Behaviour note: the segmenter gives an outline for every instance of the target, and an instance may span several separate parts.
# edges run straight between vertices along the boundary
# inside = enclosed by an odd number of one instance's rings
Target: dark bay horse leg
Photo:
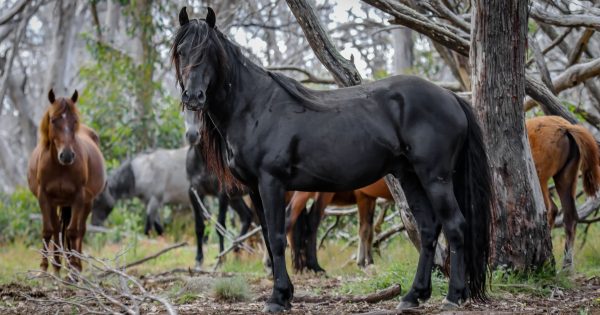
[[[569,271],[573,271],[573,253],[576,234],[576,229],[578,217],[575,200],[580,155],[576,147],[571,146],[571,154],[569,155],[569,159],[565,165],[554,177],[557,191],[562,204],[564,222],[565,236],[565,245],[563,263],[563,270]]]
[[[259,184],[259,190],[260,196],[263,202],[264,215],[268,232],[268,238],[271,250],[273,266],[274,283],[272,295],[268,300],[263,311],[270,312],[280,312],[291,308],[291,301],[293,297],[293,286],[291,282],[286,268],[285,255],[286,238],[285,231],[285,190],[282,184],[276,179],[268,174],[262,174]]]
[[[320,207],[316,201],[312,206],[310,211],[306,217],[307,224],[306,229],[305,251],[306,255],[306,268],[316,273],[325,272],[325,270],[319,265],[318,260],[317,254],[318,240],[318,229],[323,217],[324,207]]]
[[[234,210],[238,215],[240,219],[241,225],[240,234],[239,232],[238,238],[244,235],[249,231],[252,220],[252,211],[245,203],[241,197],[234,197],[229,199],[229,203]]]
[[[218,198],[219,202],[218,223],[224,228],[226,228],[226,216],[229,204],[229,200],[228,196],[224,193],[220,194],[219,194]],[[219,237],[219,252],[223,252],[224,250],[224,236],[220,231],[219,233],[217,229],[217,233]]]
[[[262,232],[262,236],[265,246],[266,250],[266,254],[263,258],[263,262],[266,270],[270,272],[270,276],[273,276],[274,269],[273,268],[273,257],[270,245],[268,230],[265,216],[262,203],[262,200],[256,188],[252,191],[254,192],[250,192],[250,196],[260,223]]]
[[[396,175],[400,181],[412,213],[418,225],[421,239],[421,245],[417,270],[410,291],[403,298],[398,308],[405,309],[417,307],[420,301],[424,301],[430,298],[432,292],[431,277],[432,268],[434,263],[435,251],[437,240],[442,226],[436,222],[433,209],[426,193],[415,173],[412,170]]]
[[[358,267],[365,267],[368,265],[373,264],[372,250],[373,234],[373,220],[376,203],[376,199],[367,196],[359,192],[355,194],[358,208],[359,220],[359,236],[360,240],[358,249],[357,260]]]
[[[195,226],[196,243],[197,247],[195,260],[196,262],[195,268],[200,270],[203,262],[203,238],[205,230],[205,225],[201,207],[195,193],[193,191],[191,186],[188,190],[188,192],[194,216]],[[198,195],[198,198],[203,198],[202,196]]]

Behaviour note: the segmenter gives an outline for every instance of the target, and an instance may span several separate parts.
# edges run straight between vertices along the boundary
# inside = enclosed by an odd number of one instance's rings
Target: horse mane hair
[[[311,90],[294,80],[282,74],[267,71],[246,58],[239,47],[227,39],[225,35],[216,28],[212,29],[205,23],[200,23],[201,19],[194,19],[180,27],[175,35],[171,49],[171,63],[175,65],[177,83],[184,89],[184,76],[181,71],[189,71],[189,69],[180,69],[178,47],[190,34],[192,38],[191,44],[195,53],[190,59],[201,62],[205,51],[210,51],[217,54],[218,63],[217,82],[209,87],[214,91],[226,91],[225,98],[229,97],[229,87],[231,80],[237,78],[237,72],[242,67],[251,67],[258,72],[267,74],[288,93],[294,98],[298,100],[300,105],[309,109],[317,111],[333,110],[332,107],[318,101]],[[207,110],[203,110],[200,114],[202,119],[201,138],[202,155],[206,162],[208,169],[218,177],[221,184],[229,190],[242,187],[226,165],[226,146],[218,129],[211,118]],[[207,102],[216,103],[226,102],[228,99],[207,99]],[[236,67],[227,61],[241,60],[240,65]]]
[[[176,73],[176,79],[182,89],[184,88],[183,76],[181,70],[187,71],[189,69],[180,69],[179,60],[178,47],[189,34],[193,35],[192,45],[195,53],[192,57],[192,60],[199,60],[203,56],[202,52],[208,50],[214,50],[217,56],[219,66],[217,83],[210,87],[213,90],[220,90],[227,87],[225,85],[229,78],[228,55],[220,41],[217,37],[225,37],[219,30],[212,31],[206,23],[200,23],[198,19],[195,19],[180,27],[175,36],[171,50],[171,62],[175,65]],[[202,156],[206,163],[209,171],[216,175],[219,181],[221,187],[228,191],[232,191],[244,186],[233,175],[227,166],[225,153],[226,147],[224,140],[219,132],[217,127],[209,116],[208,111],[204,110],[199,113],[202,122],[201,135]],[[224,100],[208,99],[207,102],[219,102]],[[183,102],[181,105],[183,110]]]
[[[39,138],[38,143],[42,144],[44,147],[48,147],[51,142],[49,135],[49,128],[51,116],[59,115],[65,112],[68,112],[74,115],[75,119],[75,128],[74,132],[77,132],[79,130],[80,122],[80,115],[78,110],[74,103],[69,99],[63,98],[59,98],[52,104],[50,104],[46,110],[42,118],[39,128]],[[59,107],[55,109],[56,105]]]

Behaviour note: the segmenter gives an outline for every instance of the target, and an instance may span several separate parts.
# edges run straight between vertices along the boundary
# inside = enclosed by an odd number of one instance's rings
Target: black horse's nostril
[[[186,133],[186,137],[189,143],[191,144],[195,144],[198,139],[199,135],[199,132],[197,131],[187,131]]]
[[[203,91],[199,91],[197,94],[197,98],[198,100],[202,100],[202,99],[204,95]]]
[[[185,90],[182,95],[182,101],[184,102],[188,102],[189,100],[189,94],[187,90]]]

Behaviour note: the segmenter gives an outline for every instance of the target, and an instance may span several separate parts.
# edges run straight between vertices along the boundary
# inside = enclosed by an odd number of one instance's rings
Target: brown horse
[[[373,263],[372,247],[373,237],[373,220],[377,197],[389,200],[393,200],[392,196],[383,178],[374,183],[359,189],[353,191],[341,192],[303,192],[295,191],[288,205],[289,215],[287,229],[288,239],[293,252],[293,260],[295,269],[301,269],[305,267],[315,271],[323,271],[319,265],[316,258],[316,230],[309,234],[315,239],[315,241],[310,244],[305,253],[300,253],[298,244],[295,244],[298,240],[294,238],[295,224],[302,212],[306,207],[307,202],[311,198],[315,200],[311,208],[310,213],[315,215],[318,221],[323,217],[325,208],[329,205],[344,206],[357,204],[358,208],[359,220],[359,233],[360,243],[358,249],[357,260],[357,264],[362,267]],[[319,222],[312,222],[308,224],[317,227]],[[306,258],[300,256],[306,254]],[[302,259],[308,260],[304,263]]]
[[[600,187],[600,154],[596,141],[590,132],[582,126],[572,124],[559,116],[543,116],[527,120],[526,124],[532,153],[543,194],[549,226],[553,228],[558,209],[550,196],[547,183],[551,176],[554,180],[555,184],[562,205],[565,231],[566,236],[563,265],[563,269],[573,269],[573,249],[578,218],[575,202],[575,195],[577,186],[578,170],[580,169],[583,175],[583,189],[588,196],[596,195]]]
[[[93,199],[102,191],[105,181],[104,159],[99,148],[98,137],[94,131],[80,122],[79,114],[75,105],[78,95],[76,90],[71,98],[56,98],[51,89],[48,95],[50,104],[40,123],[39,132],[40,139],[29,160],[28,175],[29,188],[38,199],[43,219],[43,251],[47,253],[54,251],[54,269],[57,274],[60,270],[60,254],[54,248],[60,243],[67,250],[73,250],[81,253],[83,238],[86,228],[86,220],[91,210]],[[71,255],[69,261],[72,266],[80,271],[82,268],[80,259]],[[44,254],[41,264],[42,270],[47,271],[48,261]],[[58,211],[59,207],[61,214],[59,218]],[[53,237],[53,244],[49,241]],[[62,238],[58,237],[62,232]]]

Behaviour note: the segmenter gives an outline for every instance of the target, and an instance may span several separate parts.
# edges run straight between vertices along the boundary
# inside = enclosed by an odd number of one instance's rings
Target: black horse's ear
[[[206,18],[206,23],[212,28],[214,28],[216,23],[216,17],[215,13],[211,7],[207,7],[208,11]]]
[[[55,95],[53,91],[53,89],[50,89],[49,93],[48,94],[48,99],[51,104],[53,104],[55,101]]]
[[[180,12],[179,15],[179,20],[180,26],[182,26],[188,24],[189,22],[188,13],[187,15],[186,7],[183,7]]]
[[[78,92],[76,89],[71,97],[72,102],[75,103],[76,103],[76,102],[78,98]]]

